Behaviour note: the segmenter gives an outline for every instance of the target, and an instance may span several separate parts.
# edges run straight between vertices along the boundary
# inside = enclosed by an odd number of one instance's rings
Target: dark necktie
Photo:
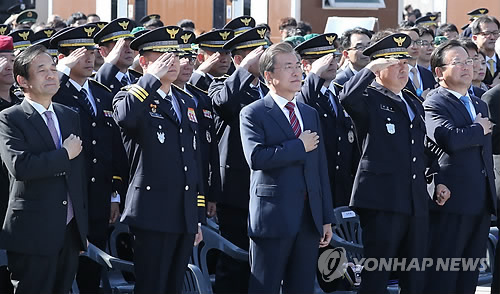
[[[89,111],[94,118],[96,115],[96,113],[93,106],[92,105],[89,98],[88,93],[84,88],[81,88],[80,92],[82,96]]]
[[[299,137],[301,133],[301,129],[300,124],[297,118],[294,109],[295,107],[294,103],[290,102],[288,102],[285,106],[285,107],[289,112],[289,118],[292,129],[294,133],[297,138]]]
[[[52,111],[45,111],[43,114],[45,117],[47,121],[47,126],[48,128],[54,143],[56,149],[60,149],[61,145],[58,133],[55,126],[52,115]],[[67,217],[66,224],[68,224],[74,216],[74,214],[71,200],[68,193],[67,198]]]
[[[122,77],[121,82],[122,86],[126,86],[130,84],[130,80],[128,78],[126,74],[125,73]]]
[[[324,94],[332,111],[333,111],[336,116],[338,115],[338,110],[337,105],[336,105],[332,102],[331,95],[331,91],[328,89],[327,89]]]
[[[249,92],[254,99],[260,99],[261,97],[260,92],[258,87],[254,87],[250,86],[250,90]]]
[[[175,110],[174,105],[173,96],[169,95],[166,95],[165,98],[166,101],[168,101],[170,110],[173,117],[175,121],[178,125],[180,125],[180,121]]]

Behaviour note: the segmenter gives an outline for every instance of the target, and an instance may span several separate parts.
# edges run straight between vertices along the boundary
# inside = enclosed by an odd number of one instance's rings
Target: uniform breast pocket
[[[258,184],[256,190],[256,195],[260,197],[274,197],[276,193],[277,189],[277,185]]]

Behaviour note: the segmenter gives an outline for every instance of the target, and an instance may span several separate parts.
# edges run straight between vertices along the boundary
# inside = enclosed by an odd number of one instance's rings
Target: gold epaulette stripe
[[[188,83],[189,85],[198,90],[208,95],[208,91],[206,91],[190,83]]]
[[[113,180],[118,180],[122,181],[122,178],[119,176],[113,176]]]
[[[194,96],[188,93],[178,86],[172,83],[171,85],[173,86],[185,94],[191,97],[192,99],[193,97]]]

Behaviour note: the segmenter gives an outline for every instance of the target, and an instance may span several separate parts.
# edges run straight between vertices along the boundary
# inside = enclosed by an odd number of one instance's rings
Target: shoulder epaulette
[[[411,91],[405,88],[401,91],[405,91],[404,92],[409,94],[419,101],[420,103],[424,103],[423,102],[422,98],[418,96]]]
[[[230,76],[225,75],[224,76],[218,77],[214,77],[214,80],[224,80],[228,78]]]
[[[110,88],[94,79],[91,78],[88,80],[100,86],[109,92],[112,93],[112,90]]]
[[[343,88],[344,86],[336,82],[333,82],[334,85],[338,87]]]
[[[192,95],[188,93],[178,86],[172,83],[171,85],[178,89],[180,91],[192,98],[193,98],[193,95]]]
[[[208,91],[206,91],[190,83],[188,83],[190,86],[198,90],[207,95],[208,95]]]

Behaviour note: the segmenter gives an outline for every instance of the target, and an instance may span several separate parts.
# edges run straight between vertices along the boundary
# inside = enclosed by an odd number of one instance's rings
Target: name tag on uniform
[[[393,107],[381,104],[380,103],[380,108],[383,110],[391,112],[395,112],[394,111]]]
[[[164,118],[161,114],[154,112],[149,112],[150,116],[155,118],[164,119]]]
[[[110,117],[111,119],[113,112],[108,110],[103,110],[104,116],[106,117]]]
[[[187,113],[189,120],[195,123],[197,123],[197,120],[195,110],[192,108],[188,108],[188,113]]]
[[[211,119],[212,119],[212,116],[211,111],[203,109],[204,118],[205,117]]]

